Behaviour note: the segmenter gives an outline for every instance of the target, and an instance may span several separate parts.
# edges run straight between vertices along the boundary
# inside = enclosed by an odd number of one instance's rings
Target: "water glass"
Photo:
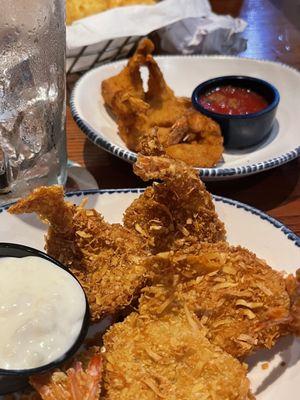
[[[0,205],[19,198],[40,185],[64,184],[66,179],[66,148],[65,125],[65,0],[11,0],[3,2],[0,17],[0,194]]]

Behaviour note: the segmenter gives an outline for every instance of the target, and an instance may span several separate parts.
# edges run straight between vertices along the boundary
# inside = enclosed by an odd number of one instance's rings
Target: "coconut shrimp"
[[[214,242],[225,240],[225,230],[224,225],[217,216],[211,195],[207,191],[195,170],[180,161],[175,161],[167,157],[155,157],[139,156],[134,166],[134,173],[144,180],[159,179],[164,183],[155,183],[144,192],[126,211],[124,217],[124,225],[140,234],[148,244],[154,254],[160,252],[199,242]]]
[[[243,357],[262,347],[271,348],[280,336],[291,333],[300,334],[300,308],[299,271],[296,278],[291,275],[286,278],[282,274],[274,270],[248,250],[223,243],[209,244],[203,243],[175,252],[163,253],[153,257],[148,262],[154,272],[152,279],[152,285],[144,289],[140,301],[139,312],[143,315],[150,315],[154,318],[182,311],[186,307],[195,313],[207,331],[206,337],[213,343],[235,357]]]
[[[131,400],[135,399],[148,400],[164,399],[169,400],[195,400],[199,399],[218,400],[249,400],[253,398],[250,393],[248,380],[246,376],[247,368],[237,360],[208,341],[205,337],[205,331],[195,316],[187,311],[184,315],[168,315],[161,319],[155,320],[133,313],[122,322],[114,325],[104,336],[105,353],[103,353],[105,370],[104,376],[105,400]]]
[[[112,314],[128,305],[139,292],[144,283],[144,258],[148,253],[144,242],[140,236],[118,224],[110,224],[104,221],[103,217],[94,209],[85,209],[83,205],[77,206],[65,201],[63,188],[58,186],[42,187],[35,190],[26,198],[18,202],[9,209],[11,214],[31,213],[35,212],[43,221],[49,225],[45,246],[47,253],[58,260],[72,271],[79,280],[87,294],[93,320],[97,320],[105,315]]]

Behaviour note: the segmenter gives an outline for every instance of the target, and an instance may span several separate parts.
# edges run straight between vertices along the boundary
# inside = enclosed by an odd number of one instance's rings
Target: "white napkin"
[[[115,8],[74,22],[72,25],[67,27],[67,49],[71,49],[94,44],[107,40],[123,37],[134,36],[144,36],[153,31],[187,18],[196,17],[205,17],[211,13],[211,8],[208,0],[165,0],[153,5],[139,5]]]
[[[208,54],[235,54],[245,50],[247,45],[247,40],[238,35],[245,30],[247,25],[245,21],[241,19],[228,16],[222,16],[211,13],[203,18],[191,18],[180,21],[158,31],[161,41],[161,46],[163,50],[170,53],[193,54],[197,53]]]

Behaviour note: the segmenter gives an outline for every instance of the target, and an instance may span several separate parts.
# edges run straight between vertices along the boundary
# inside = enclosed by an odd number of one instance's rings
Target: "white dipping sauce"
[[[19,370],[39,367],[50,363],[62,357],[72,346],[78,337],[81,330],[86,310],[86,303],[84,293],[80,285],[69,273],[48,260],[39,257],[30,256],[22,258],[6,257],[0,259],[0,369],[15,369]]]

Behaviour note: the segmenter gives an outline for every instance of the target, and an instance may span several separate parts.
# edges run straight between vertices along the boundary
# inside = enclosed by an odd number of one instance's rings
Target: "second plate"
[[[222,75],[246,75],[261,78],[270,82],[279,90],[281,98],[277,113],[277,118],[274,128],[267,140],[255,147],[241,151],[224,151],[223,160],[214,168],[199,168],[199,174],[205,180],[212,180],[231,179],[256,173],[279,166],[299,156],[300,152],[299,120],[297,116],[300,99],[300,72],[286,65],[269,61],[223,56],[162,56],[156,58],[168,84],[174,91],[176,95],[189,97],[196,86],[203,81]],[[93,143],[120,158],[132,163],[136,161],[136,154],[128,149],[118,134],[117,125],[105,108],[100,88],[102,81],[120,72],[127,61],[123,60],[114,63],[106,64],[90,71],[77,82],[71,97],[71,109],[73,117],[78,125]]]

